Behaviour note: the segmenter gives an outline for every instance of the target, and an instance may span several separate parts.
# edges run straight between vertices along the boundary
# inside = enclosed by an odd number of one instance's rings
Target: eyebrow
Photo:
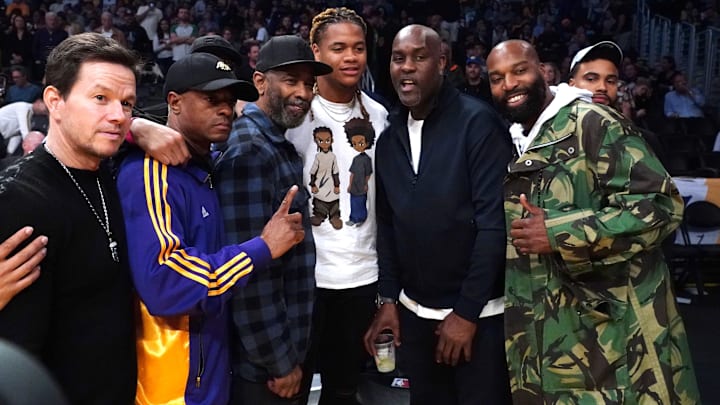
[[[91,91],[116,92],[116,90],[101,84],[97,84],[91,88]],[[135,94],[130,97],[126,97],[126,99],[130,99],[130,100],[134,101],[137,99],[137,95]]]
[[[521,65],[528,64],[531,62],[528,60],[524,60],[514,64],[511,66],[511,70],[512,70],[521,66]],[[497,70],[493,70],[488,72],[488,75],[495,74],[500,74]]]
[[[331,48],[333,46],[342,45],[340,46],[345,46],[349,45],[347,42],[339,41],[335,41],[330,44]],[[362,41],[358,41],[350,45],[355,46],[360,45],[365,45],[365,41],[363,39]]]

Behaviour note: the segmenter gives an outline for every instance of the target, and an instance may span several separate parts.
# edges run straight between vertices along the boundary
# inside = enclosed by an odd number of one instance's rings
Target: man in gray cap
[[[298,36],[279,36],[271,39],[261,48],[253,80],[259,94],[257,102],[247,104],[235,122],[228,142],[219,148],[224,152],[216,168],[216,177],[229,243],[239,242],[259,233],[263,225],[280,205],[287,190],[303,182],[303,161],[293,146],[284,136],[285,130],[299,126],[309,110],[316,76],[329,74],[332,68],[315,60],[310,47]],[[243,289],[233,295],[233,315],[235,327],[233,362],[234,402],[252,404],[298,404],[298,394],[301,384],[309,384],[313,372],[302,369],[308,347],[315,285],[314,275],[315,253],[308,208],[308,193],[305,187],[301,187],[290,208],[290,213],[301,212],[305,239],[283,256],[273,261],[267,270],[256,274]]]

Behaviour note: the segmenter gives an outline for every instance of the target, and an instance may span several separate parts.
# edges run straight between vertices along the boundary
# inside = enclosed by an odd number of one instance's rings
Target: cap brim
[[[200,86],[196,86],[192,88],[193,90],[206,91],[214,91],[229,87],[237,99],[252,102],[257,100],[259,96],[257,90],[253,85],[246,81],[226,78],[211,81]]]
[[[289,66],[301,64],[306,64],[312,67],[314,77],[315,76],[321,76],[329,74],[333,71],[332,67],[324,63],[315,61],[303,60],[297,60],[293,61],[290,61],[268,67],[262,68],[258,68],[258,71],[262,72],[266,72],[270,70],[277,69]]]

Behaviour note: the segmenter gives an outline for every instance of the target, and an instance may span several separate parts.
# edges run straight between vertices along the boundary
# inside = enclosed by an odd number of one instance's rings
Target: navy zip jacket
[[[424,306],[434,308],[452,308],[456,314],[468,320],[476,320],[488,300],[502,296],[506,238],[503,206],[502,183],[511,154],[510,138],[501,118],[488,104],[463,94],[445,82],[441,89],[435,106],[425,120],[422,129],[422,143],[418,174],[413,171],[407,124],[408,108],[402,107],[390,115],[390,125],[379,138],[376,151],[376,166],[379,273],[379,294],[384,297],[397,298],[401,289],[412,299]]]

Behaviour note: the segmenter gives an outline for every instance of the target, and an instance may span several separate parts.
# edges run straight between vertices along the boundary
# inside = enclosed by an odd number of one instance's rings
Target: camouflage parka
[[[504,185],[507,238],[506,303],[506,349],[514,403],[520,405],[547,404],[697,404],[699,397],[684,326],[677,309],[670,276],[659,245],[681,222],[683,202],[672,180],[637,131],[617,113],[604,106],[575,101],[560,109],[554,118],[546,122],[525,153],[510,163]],[[509,234],[511,221],[526,215],[519,201],[520,193],[526,193],[530,202],[544,209],[549,239],[555,253],[547,255],[520,255],[512,244]]]

